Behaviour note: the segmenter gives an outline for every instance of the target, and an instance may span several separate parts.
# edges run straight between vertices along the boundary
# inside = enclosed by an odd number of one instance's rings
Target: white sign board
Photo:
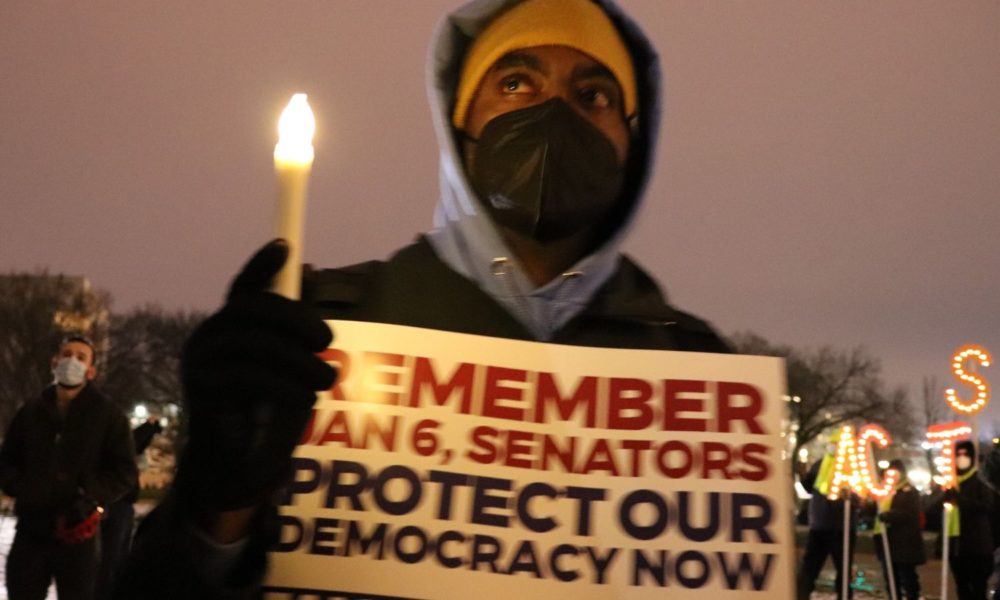
[[[792,598],[793,550],[790,471],[781,457],[780,425],[784,410],[784,364],[780,359],[716,354],[592,348],[526,342],[387,325],[338,321],[332,324],[337,338],[325,357],[342,371],[338,384],[318,399],[312,420],[295,455],[295,478],[281,508],[281,542],[271,558],[265,598],[280,598],[535,599]]]

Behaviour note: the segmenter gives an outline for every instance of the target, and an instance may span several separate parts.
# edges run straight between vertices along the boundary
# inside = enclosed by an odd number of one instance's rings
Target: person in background
[[[992,449],[985,455],[978,473],[978,479],[991,489],[993,493],[1000,494],[1000,447],[995,440]],[[998,531],[994,529],[994,544],[992,573],[988,579],[987,588],[987,597],[991,600],[1000,600],[1000,546],[997,546]],[[994,494],[994,516],[998,513],[997,508],[1000,504]]]
[[[26,401],[16,413],[0,448],[0,487],[16,500],[17,530],[6,564],[6,584],[10,600],[43,600],[54,578],[60,600],[90,600],[94,598],[97,573],[100,561],[99,524],[103,509],[122,497],[138,480],[127,416],[97,390],[92,382],[97,374],[94,343],[82,336],[70,336],[62,342],[52,360],[54,383],[41,392],[40,397]]]
[[[829,498],[833,479],[835,442],[829,441],[823,458],[815,462],[800,481],[804,489],[811,491],[808,514],[808,534],[804,552],[797,575],[796,590],[797,600],[808,600],[815,587],[815,583],[828,557],[832,560],[836,573],[836,595],[842,600],[843,577],[850,577],[856,535],[858,502],[853,502],[849,523],[848,562],[844,566],[844,494],[852,493],[844,490],[836,501]],[[848,584],[848,599],[854,596]]]
[[[905,463],[899,459],[895,459],[890,462],[888,469],[897,471],[899,478],[890,494],[878,502],[878,514],[873,532],[873,538],[876,554],[882,566],[884,579],[888,594],[889,574],[882,537],[887,535],[893,576],[897,593],[896,597],[908,600],[919,600],[921,588],[916,566],[926,562],[921,525],[921,512],[920,495],[917,489],[909,482]]]
[[[106,508],[101,524],[101,560],[96,587],[96,600],[107,600],[111,598],[114,582],[118,575],[130,550],[135,518],[134,504],[138,499],[140,489],[137,481],[130,491]],[[132,435],[136,458],[141,456],[157,434],[163,431],[158,416],[152,415],[132,431]]]
[[[953,505],[943,526],[949,545],[949,565],[955,581],[959,600],[981,600],[986,597],[987,581],[991,572],[993,546],[990,520],[993,504],[993,492],[977,477],[976,454],[975,446],[972,441],[964,440],[955,444],[954,458],[957,477],[955,485],[945,491],[937,503],[946,502]]]

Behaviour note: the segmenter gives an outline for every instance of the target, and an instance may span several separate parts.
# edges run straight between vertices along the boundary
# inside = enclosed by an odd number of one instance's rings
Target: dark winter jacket
[[[984,459],[979,467],[977,477],[989,488],[994,492],[993,501],[993,509],[991,517],[991,523],[994,549],[1000,548],[1000,500],[997,496],[1000,492],[1000,447],[995,445],[984,455]],[[1000,584],[1000,572],[993,578]]]
[[[402,249],[388,262],[373,261],[345,269],[318,271],[305,279],[303,294],[318,306],[324,318],[395,324],[521,340],[533,340],[531,333],[492,298],[471,281],[457,274],[442,262],[422,236],[416,243]],[[599,347],[719,352],[729,352],[728,347],[705,322],[666,304],[657,286],[649,276],[624,256],[616,272],[598,291],[584,310],[558,330],[550,341],[554,343]]]
[[[56,391],[54,387],[47,388],[40,397],[24,404],[15,415],[0,449],[0,485],[7,494],[15,497],[20,527],[42,535],[53,535],[57,516],[66,511],[81,494],[106,506],[124,495],[137,482],[137,473],[129,424],[124,414],[89,383],[70,403],[65,418],[59,415],[56,405]]]
[[[911,564],[923,564],[926,559],[920,524],[921,507],[920,494],[908,481],[903,481],[893,496],[889,509],[881,513],[878,517],[886,526],[892,559],[894,563]]]
[[[991,522],[991,515],[994,499],[994,493],[977,477],[973,476],[958,484],[957,503],[959,513],[960,533],[957,543],[953,543],[954,556],[992,555],[993,549]]]
[[[958,483],[955,487],[936,494],[926,504],[927,514],[942,514],[944,502],[951,502],[959,510],[959,536],[950,540],[950,552],[952,556],[974,556],[991,555],[994,549],[991,521],[991,515],[994,504],[995,493],[975,474]],[[948,522],[942,522],[943,530],[948,531]]]

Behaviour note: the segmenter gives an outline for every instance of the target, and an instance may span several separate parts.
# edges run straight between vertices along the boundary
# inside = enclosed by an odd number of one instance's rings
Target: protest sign
[[[782,457],[781,420],[784,414],[784,364],[778,358],[578,347],[500,339],[387,325],[338,321],[332,324],[337,338],[324,357],[341,369],[341,378],[331,391],[321,395],[294,459],[295,477],[280,507],[281,541],[271,556],[266,598],[386,597],[419,599],[516,598],[629,599],[670,598],[792,598],[793,548],[789,471]]]

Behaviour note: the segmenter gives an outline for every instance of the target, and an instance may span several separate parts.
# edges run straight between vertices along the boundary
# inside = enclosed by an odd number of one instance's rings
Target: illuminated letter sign
[[[987,350],[981,346],[973,345],[967,345],[956,350],[952,364],[952,371],[954,376],[959,382],[970,385],[973,389],[973,399],[967,403],[959,399],[955,389],[946,389],[945,394],[946,401],[955,413],[971,415],[978,413],[985,407],[989,400],[989,385],[985,378],[969,373],[965,370],[965,361],[971,358],[977,360],[982,367],[989,367],[991,358]]]

